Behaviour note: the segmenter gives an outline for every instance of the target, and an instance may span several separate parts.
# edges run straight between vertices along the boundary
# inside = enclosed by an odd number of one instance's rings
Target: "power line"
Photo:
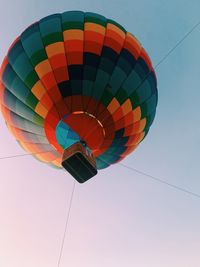
[[[169,55],[171,55],[174,50],[179,46],[180,46],[180,45],[193,31],[200,25],[200,21],[198,22],[183,36],[174,46],[174,47],[171,48],[163,57],[155,66],[154,69],[157,69],[159,65],[160,65],[167,59]]]
[[[37,152],[31,153],[19,154],[10,156],[0,157],[0,160],[9,159],[20,157],[29,156],[37,155],[38,154],[42,154],[50,152],[55,152],[55,150],[51,150],[47,151]]]
[[[117,163],[120,165],[126,168],[139,174],[147,177],[155,181],[163,184],[168,186],[172,188],[188,194],[198,198],[200,198],[200,194],[195,193],[189,190],[183,188],[174,184],[170,183],[159,178],[144,172],[137,169],[131,167],[122,163]]]
[[[61,266],[60,265],[61,260],[64,246],[66,234],[67,232],[68,226],[70,215],[70,213],[72,205],[73,198],[75,189],[75,185],[76,181],[74,180],[72,191],[70,200],[69,207],[67,214],[65,225],[64,232],[62,240],[61,247],[59,255],[57,267]]]

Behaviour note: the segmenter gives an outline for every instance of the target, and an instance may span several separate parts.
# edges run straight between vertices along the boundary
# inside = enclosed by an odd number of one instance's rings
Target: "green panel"
[[[15,96],[21,100],[25,100],[30,92],[30,89],[20,80],[18,76],[15,76],[15,79],[14,79],[11,87],[12,91],[12,92]]]
[[[63,23],[63,31],[67,30],[76,29],[84,30],[84,24],[81,22],[77,22],[73,21],[75,22],[69,22]]]
[[[140,77],[136,72],[137,71],[133,70],[123,84],[122,87],[127,93],[129,95],[135,91],[133,90],[135,90],[140,86],[142,81]]]
[[[113,98],[113,96],[111,92],[108,92],[110,91],[106,89],[106,91],[105,89],[101,99],[101,102],[106,108],[112,100]]]
[[[94,82],[92,81],[87,80],[83,80],[82,87],[82,94],[85,96],[91,96],[93,91]]]
[[[25,38],[23,34],[22,34],[21,38],[22,44],[27,55],[30,57],[38,51],[41,51],[39,50],[43,49],[43,44],[41,38],[41,36],[39,32],[35,32]],[[39,31],[39,26],[38,29]]]
[[[26,119],[11,111],[10,110],[11,125],[17,128],[24,130],[28,132],[34,133],[38,135],[45,136],[45,133],[43,128]]]
[[[145,103],[141,105],[142,117],[145,117],[149,115],[156,109],[157,103],[157,95],[155,94],[149,98]]]
[[[36,71],[32,71],[26,78],[24,82],[25,82],[26,85],[30,88],[32,88],[39,79],[39,78],[35,72]]]
[[[115,64],[110,60],[108,58],[102,57],[100,62],[99,69],[100,69],[106,72],[110,75],[112,74]]]
[[[16,75],[16,74],[13,70],[10,64],[8,63],[6,66],[2,75],[2,81],[5,86],[9,88],[10,88]]]
[[[32,108],[35,109],[35,108],[38,103],[38,99],[31,93],[30,93],[27,98],[26,100],[26,104]]]
[[[108,20],[104,17],[98,14],[89,12],[86,12],[85,15],[85,22],[89,22],[99,24],[105,27],[106,27],[107,21]]]
[[[97,73],[96,81],[95,82],[93,91],[93,95],[95,99],[99,100],[101,97],[105,88],[108,83],[110,76],[109,74],[105,72],[100,69],[99,69]]]
[[[126,32],[125,28],[120,25],[120,24],[113,20],[109,19],[108,18],[108,23],[110,23],[116,26],[121,29],[125,34]]]
[[[11,65],[12,65],[16,62],[15,61],[20,54],[24,52],[23,48],[21,44],[21,42],[19,39],[12,48],[13,49],[9,50],[7,57],[8,55],[8,60]]]
[[[44,37],[48,35],[51,35],[52,33],[61,32],[61,30],[60,15],[58,14],[56,15],[52,15],[44,18],[39,21],[40,32],[41,32],[42,37]]]
[[[127,99],[129,97],[127,96],[127,92],[124,90],[122,89],[120,90],[116,93],[115,98],[117,99],[121,106]]]
[[[44,49],[42,49],[38,51],[33,54],[30,58],[31,61],[34,67],[38,65],[39,63],[47,59],[48,58],[46,53]]]
[[[144,103],[151,97],[152,93],[152,89],[149,84],[147,80],[143,82],[140,87],[136,88],[138,89],[130,95],[130,98],[133,108],[135,108],[140,105]]]
[[[63,40],[63,36],[62,34],[58,32],[59,33],[53,33],[44,37],[43,36],[43,40],[44,46],[47,46],[53,43],[60,42],[64,41]]]
[[[25,79],[28,75],[33,69],[32,65],[29,62],[28,58],[24,52],[23,54],[19,55],[16,60],[14,64],[12,64],[12,66],[15,71],[22,80],[24,81]]]
[[[69,11],[71,12],[66,12],[61,14],[62,19],[62,23],[63,31],[71,29],[79,29],[84,30],[84,13],[79,11]]]
[[[117,94],[115,93],[120,89],[120,85],[121,86],[123,82],[127,77],[126,73],[120,68],[117,66],[116,66],[113,72],[109,82],[113,94]]]

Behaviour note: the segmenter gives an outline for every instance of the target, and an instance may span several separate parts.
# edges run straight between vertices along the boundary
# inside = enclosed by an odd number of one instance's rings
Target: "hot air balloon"
[[[8,128],[23,149],[41,161],[57,168],[64,168],[74,176],[76,180],[82,183],[97,174],[97,170],[105,168],[124,159],[128,155],[134,151],[147,134],[155,116],[157,101],[157,86],[155,73],[150,59],[144,49],[135,37],[115,21],[95,13],[76,11],[70,11],[60,14],[50,15],[31,25],[14,41],[2,63],[0,74],[0,99],[1,111],[6,122]]]

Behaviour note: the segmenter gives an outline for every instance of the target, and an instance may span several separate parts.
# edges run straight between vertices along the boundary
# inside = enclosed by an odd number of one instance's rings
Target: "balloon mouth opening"
[[[97,117],[90,113],[85,111],[76,111],[71,113],[77,115],[81,114],[85,114],[85,115],[90,117],[96,120],[97,124],[102,128],[102,131],[105,138],[105,133],[106,135],[105,130],[103,124],[101,122]]]

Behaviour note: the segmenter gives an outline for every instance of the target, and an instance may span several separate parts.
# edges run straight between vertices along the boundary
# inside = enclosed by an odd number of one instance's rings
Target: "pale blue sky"
[[[101,171],[98,176],[83,185],[76,184],[75,193],[62,261],[60,266],[83,267],[195,267],[200,267],[199,249],[200,245],[200,200],[153,181],[148,178],[127,170],[118,164],[108,169]],[[55,267],[58,259],[68,204],[73,183],[72,178],[66,173],[52,169],[42,164],[31,157],[21,157],[0,161],[0,267]],[[159,99],[156,119],[147,137],[135,152],[126,159],[123,163],[200,194],[200,180],[199,169],[200,147],[199,105],[200,95],[200,55],[199,51],[200,39],[200,26],[156,70],[158,81]],[[148,52],[154,65],[199,21],[200,1],[196,0],[189,1],[181,0],[139,0],[117,0],[54,1],[0,0],[0,11],[1,38],[0,61],[14,38],[31,23],[49,14],[71,10],[93,11],[115,19],[138,38]],[[0,157],[24,153],[7,130],[1,116],[0,119],[1,134],[0,143]]]

